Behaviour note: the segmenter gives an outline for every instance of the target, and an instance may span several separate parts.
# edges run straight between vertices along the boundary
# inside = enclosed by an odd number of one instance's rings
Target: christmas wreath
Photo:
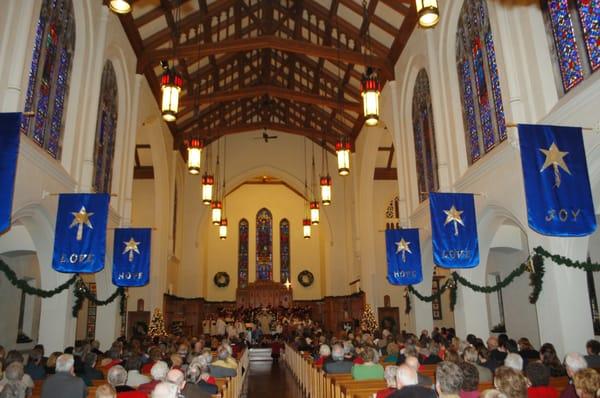
[[[298,276],[298,281],[302,286],[307,287],[311,286],[313,284],[314,280],[314,276],[310,271],[307,270],[301,271]]]
[[[230,282],[230,276],[225,272],[220,272],[216,273],[213,279],[214,282],[217,287],[222,288],[228,286]]]

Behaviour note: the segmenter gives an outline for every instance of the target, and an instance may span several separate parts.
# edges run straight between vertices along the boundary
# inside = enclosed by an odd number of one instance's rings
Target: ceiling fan
[[[268,134],[266,128],[263,132],[261,137],[256,137],[252,138],[256,140],[258,139],[261,139],[265,141],[265,143],[268,143],[270,139],[276,139],[279,137],[275,135],[272,136]]]

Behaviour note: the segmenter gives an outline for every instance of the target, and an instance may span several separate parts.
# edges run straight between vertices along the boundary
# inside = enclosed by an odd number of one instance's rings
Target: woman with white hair
[[[388,387],[377,392],[376,398],[386,398],[396,391],[397,391],[397,385],[396,378],[398,367],[396,366],[387,366],[384,371],[384,376],[387,386]]]
[[[314,364],[320,366],[322,366],[327,359],[331,356],[331,348],[326,344],[322,344],[319,349],[319,357],[315,360]]]
[[[152,393],[151,398],[178,398],[178,390],[177,386],[171,383],[167,382],[160,382],[156,387]]]

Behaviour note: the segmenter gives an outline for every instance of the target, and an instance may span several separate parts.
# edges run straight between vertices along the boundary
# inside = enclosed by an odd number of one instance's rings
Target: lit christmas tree
[[[165,328],[164,319],[161,310],[158,308],[156,308],[153,313],[150,325],[148,329],[148,335],[153,338],[156,337],[163,337],[167,336]]]
[[[361,322],[361,326],[363,330],[368,332],[372,334],[378,329],[377,321],[376,320],[372,309],[370,305],[366,304],[362,315]]]

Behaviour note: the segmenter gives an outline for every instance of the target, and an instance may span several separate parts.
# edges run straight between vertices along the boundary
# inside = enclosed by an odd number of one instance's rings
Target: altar
[[[292,307],[292,288],[288,289],[281,283],[268,280],[259,280],[254,282],[249,283],[247,287],[238,287],[236,291],[236,304],[237,308],[244,307],[248,308],[272,306],[273,307],[277,307],[281,306],[287,308]]]

